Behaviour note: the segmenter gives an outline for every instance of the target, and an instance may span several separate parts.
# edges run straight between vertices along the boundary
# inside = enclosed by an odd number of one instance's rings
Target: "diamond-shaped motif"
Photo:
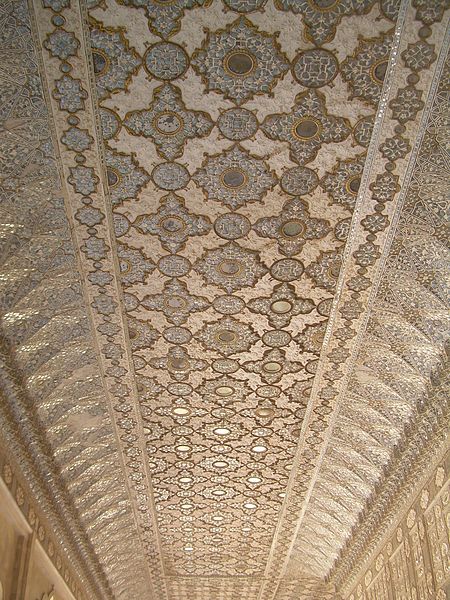
[[[149,310],[162,311],[169,322],[179,325],[185,322],[191,313],[203,310],[209,307],[209,303],[207,299],[203,297],[199,297],[190,295],[184,282],[176,279],[171,279],[165,284],[163,293],[151,295],[146,295],[141,302],[142,306]]]
[[[287,256],[292,256],[299,253],[302,249],[307,240],[324,238],[331,229],[329,222],[327,220],[314,218],[309,215],[309,208],[307,202],[297,197],[285,203],[279,216],[260,218],[252,228],[262,237],[277,239],[281,253]]]
[[[134,223],[134,226],[143,233],[158,236],[163,247],[173,253],[183,249],[188,238],[200,235],[205,235],[210,231],[212,226],[210,221],[207,217],[192,215],[186,208],[183,198],[173,193],[171,193],[162,198],[158,211],[152,215],[145,215],[138,217]]]
[[[203,344],[208,349],[215,350],[226,356],[239,352],[244,352],[249,350],[252,344],[259,340],[259,336],[254,331],[250,325],[244,324],[231,317],[225,317],[213,323],[207,323],[196,336]]]
[[[243,367],[246,371],[259,374],[263,380],[270,384],[280,381],[283,375],[290,373],[297,373],[303,369],[303,365],[299,362],[287,360],[284,351],[277,348],[265,351],[263,358],[259,360],[244,362]]]
[[[276,183],[275,173],[271,172],[262,158],[253,156],[239,145],[235,145],[230,149],[216,155],[208,156],[202,167],[192,177],[197,184],[204,189],[209,199],[216,200],[234,210],[244,205],[248,202],[260,201],[263,197]]]
[[[321,145],[325,143],[340,142],[347,138],[351,131],[351,126],[347,119],[340,117],[329,116],[326,109],[325,96],[316,90],[309,90],[297,95],[291,113],[268,115],[260,127],[269,138],[288,142],[290,146],[290,156],[292,160],[303,165],[314,159]]]
[[[279,78],[289,69],[289,63],[280,50],[276,37],[260,31],[246,17],[241,17],[224,29],[213,32],[208,32],[206,40],[201,49],[193,53],[192,66],[201,76],[208,91],[212,90],[220,93],[239,104],[248,100],[256,94],[269,94]]]
[[[198,272],[204,277],[207,283],[217,285],[230,293],[244,287],[254,286],[257,280],[267,272],[267,268],[261,263],[257,252],[252,251],[242,247],[233,241],[219,248],[212,250],[207,250],[205,254],[195,263],[194,268]]]
[[[204,137],[209,134],[213,126],[211,119],[206,112],[187,110],[182,100],[180,88],[167,83],[155,89],[153,100],[148,109],[128,112],[124,119],[124,124],[130,133],[139,136],[150,137],[154,142],[160,155],[164,158],[171,161],[182,156],[184,145],[187,139]]]
[[[309,314],[315,307],[315,303],[310,299],[306,299],[300,298],[296,295],[294,286],[287,283],[283,283],[274,287],[274,289],[270,297],[258,298],[250,300],[247,305],[250,310],[256,313],[266,315],[270,323],[273,327],[280,328],[287,326],[290,322],[292,317],[302,314]]]

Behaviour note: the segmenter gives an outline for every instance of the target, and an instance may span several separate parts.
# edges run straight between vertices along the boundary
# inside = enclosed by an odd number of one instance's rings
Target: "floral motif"
[[[235,11],[242,13],[246,13],[253,12],[261,8],[268,0],[223,0],[226,6]]]
[[[133,351],[145,349],[150,349],[154,346],[155,342],[161,335],[148,322],[128,317],[128,330],[131,347]]]
[[[117,248],[117,252],[119,260],[119,266],[122,283],[126,286],[128,286],[138,282],[144,283],[146,281],[147,277],[155,268],[154,264],[141,250],[127,247],[125,244],[118,243]]]
[[[134,49],[130,48],[128,42],[125,38],[121,30],[116,28],[104,28],[101,24],[96,21],[92,20],[90,33],[90,37],[97,91],[98,95],[102,99],[110,96],[111,92],[116,92],[126,89],[132,76],[137,72],[141,64],[141,59]]]
[[[291,195],[305,195],[311,193],[317,186],[319,181],[316,172],[306,167],[296,166],[284,172],[280,180],[280,185],[284,192]]]
[[[242,323],[231,317],[227,316],[213,323],[206,324],[196,336],[207,349],[211,349],[217,351],[221,354],[227,356],[240,352],[245,352],[249,350],[252,345],[259,340],[259,337],[250,325]]]
[[[371,139],[374,123],[374,116],[368,116],[360,119],[355,126],[353,132],[353,136],[356,142],[365,148],[368,148]]]
[[[50,8],[54,11],[56,12],[60,12],[64,9],[70,6],[70,0],[43,0],[43,6],[46,8]]]
[[[236,144],[230,149],[216,155],[208,156],[204,164],[192,177],[197,184],[204,189],[209,199],[219,201],[234,210],[244,205],[248,202],[260,201],[269,189],[273,188],[276,182],[275,174],[270,171],[262,158],[250,155],[248,151]]]
[[[366,157],[365,153],[359,155],[352,159],[348,159],[338,162],[331,173],[327,173],[322,179],[320,183],[322,188],[330,195],[334,203],[342,205],[349,209],[352,213],[355,206],[365,162]]]
[[[123,201],[131,199],[136,200],[139,192],[149,181],[150,177],[138,164],[133,155],[131,156],[111,150],[106,148],[105,159],[107,170],[108,185],[113,206],[117,206],[123,203]]]
[[[302,14],[306,29],[305,32],[308,39],[317,45],[321,45],[332,40],[336,31],[336,27],[340,22],[343,16],[358,15],[366,13],[374,5],[374,0],[360,0],[356,2],[353,0],[341,0],[337,2],[329,2],[323,3],[318,0],[275,0],[275,5],[279,10],[286,11],[291,11],[297,14]]]
[[[180,89],[168,83],[155,89],[153,100],[148,109],[129,112],[125,117],[124,124],[130,133],[139,136],[152,137],[160,155],[168,160],[174,160],[182,155],[184,145],[187,139],[204,137],[209,134],[213,126],[211,119],[206,112],[187,110],[182,101]]]
[[[225,375],[218,378],[205,380],[196,390],[196,391],[206,402],[216,404],[228,404],[231,402],[241,402],[248,396],[251,391],[246,381]]]
[[[241,17],[225,28],[212,33],[208,31],[206,40],[201,50],[196,51],[193,55],[191,63],[194,68],[202,77],[208,91],[216,91],[239,104],[251,99],[255,94],[267,94],[275,85],[277,81],[288,69],[289,65],[285,56],[281,52],[275,36],[259,31],[246,17]]]
[[[294,105],[290,114],[276,114],[267,116],[260,127],[269,138],[288,142],[290,146],[290,156],[292,160],[303,165],[314,159],[322,143],[339,142],[347,138],[351,129],[347,119],[340,117],[329,116],[326,110],[324,95],[314,90],[309,90],[296,96]]]
[[[70,167],[70,176],[68,177],[68,181],[74,188],[77,193],[87,196],[96,191],[99,180],[93,168],[78,165],[80,166]]]
[[[387,138],[384,143],[380,147],[380,151],[383,156],[388,160],[394,162],[400,158],[404,158],[411,150],[411,147],[409,143],[406,139],[399,135],[393,137]]]
[[[330,224],[327,220],[314,218],[310,216],[307,202],[297,197],[287,201],[284,205],[278,217],[265,217],[258,220],[252,228],[262,237],[266,237],[277,240],[281,253],[287,256],[292,256],[299,253],[302,249],[307,240],[324,238],[331,229]]]
[[[56,88],[53,92],[53,97],[58,101],[60,109],[70,113],[74,113],[80,110],[84,109],[84,102],[88,96],[87,92],[83,88],[79,79],[75,79],[66,74],[61,77],[60,79],[55,81]]]
[[[415,119],[419,111],[424,107],[424,103],[421,99],[423,94],[422,90],[417,89],[412,86],[408,86],[399,90],[395,99],[394,99],[388,104],[392,110],[393,118],[397,120],[402,124]]]
[[[64,61],[68,59],[68,58],[77,54],[80,44],[73,33],[74,32],[68,32],[63,29],[57,29],[49,34],[43,44],[45,48],[49,51],[52,56],[57,57]]]
[[[287,283],[283,283],[275,286],[270,297],[258,298],[250,300],[247,305],[250,311],[267,316],[270,325],[276,328],[286,327],[294,316],[310,313],[315,307],[315,303],[310,299],[306,299],[300,298],[296,295],[294,286]]]
[[[309,265],[305,270],[306,274],[314,281],[317,286],[327,290],[333,291],[335,289],[342,263],[342,256],[340,251],[333,251],[321,252],[320,257],[314,262]]]
[[[140,231],[146,234],[157,235],[161,242],[162,246],[170,252],[175,253],[184,248],[187,239],[195,236],[208,234],[212,226],[210,221],[207,217],[192,215],[186,208],[183,198],[172,193],[162,198],[160,206],[157,212],[153,215],[144,215],[137,218],[133,225]]]
[[[152,178],[155,184],[163,190],[172,191],[186,187],[189,182],[190,178],[189,172],[182,164],[173,162],[167,162],[156,165],[152,172]]]
[[[176,279],[172,279],[165,283],[163,293],[154,294],[145,296],[141,302],[142,306],[148,310],[154,310],[162,312],[169,322],[179,325],[185,323],[191,313],[206,310],[210,304],[207,298],[190,295],[184,282]]]
[[[270,384],[280,381],[285,374],[292,373],[297,373],[304,368],[302,363],[286,359],[286,353],[278,348],[274,348],[265,352],[262,359],[252,361],[248,361],[243,364],[243,367],[246,371],[259,374],[264,381]]]
[[[191,358],[183,346],[177,346],[175,347],[170,347],[166,356],[152,358],[147,362],[150,366],[156,369],[161,369],[170,373],[172,377],[178,381],[188,379],[190,372],[193,371],[204,370],[207,366],[207,362],[203,360]]]
[[[389,172],[385,172],[377,176],[374,182],[369,186],[372,193],[373,198],[380,203],[385,203],[393,200],[395,195],[400,189],[398,182],[399,176]]]
[[[357,97],[362,99],[372,106],[377,107],[379,101],[384,80],[389,60],[389,56],[393,41],[392,34],[388,33],[378,38],[361,40],[353,56],[347,58],[341,65],[341,71],[343,79],[348,82],[351,90],[351,98]]]
[[[76,152],[83,152],[89,148],[92,144],[94,140],[87,130],[83,130],[76,127],[70,127],[64,134],[61,138],[61,142],[67,146],[69,150]]]
[[[207,250],[203,256],[195,263],[194,267],[205,279],[207,283],[217,285],[229,293],[245,287],[253,286],[259,278],[267,272],[267,268],[261,263],[257,252],[252,251],[242,247],[234,242],[230,242],[216,249]]]
[[[407,67],[414,71],[418,71],[429,68],[436,59],[436,54],[434,51],[434,45],[429,44],[423,40],[420,40],[413,44],[409,44],[406,50],[402,53],[402,57]]]
[[[427,25],[431,25],[435,22],[438,22],[442,20],[447,4],[441,0],[413,0],[412,5],[417,9],[416,14],[416,18],[422,22]]]

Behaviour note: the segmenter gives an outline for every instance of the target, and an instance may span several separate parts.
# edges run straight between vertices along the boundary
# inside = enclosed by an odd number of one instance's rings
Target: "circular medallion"
[[[99,110],[101,124],[102,134],[104,139],[108,140],[116,136],[119,131],[121,127],[121,122],[119,118],[112,110],[101,107]]]
[[[242,299],[235,296],[227,295],[217,297],[213,302],[213,306],[220,314],[230,315],[238,313],[242,311],[245,307],[245,303]]]
[[[126,234],[130,227],[130,223],[127,218],[119,213],[114,213],[113,216],[114,231],[116,238],[120,237]]]
[[[302,235],[304,233],[305,229],[304,223],[298,220],[293,219],[288,221],[281,225],[280,230],[280,234],[284,237],[288,239],[292,239]]]
[[[170,394],[178,396],[186,396],[192,393],[193,389],[191,385],[186,383],[172,383],[167,386],[167,390]]]
[[[218,359],[213,362],[212,365],[213,370],[220,373],[227,374],[236,372],[239,368],[239,364],[236,360],[228,359],[222,358],[224,359]]]
[[[163,332],[163,337],[169,342],[175,344],[182,344],[187,343],[192,339],[192,335],[188,329],[182,327],[178,327],[174,326],[166,329]]]
[[[318,177],[314,171],[306,167],[298,166],[287,170],[282,176],[280,182],[283,191],[291,195],[303,195],[311,192],[318,186]]]
[[[159,224],[161,228],[165,230],[168,234],[176,234],[185,229],[186,225],[184,221],[179,217],[175,215],[169,215],[160,220]]]
[[[302,117],[294,123],[292,129],[292,133],[295,137],[301,141],[309,141],[319,136],[321,132],[322,128],[321,123],[317,120],[311,117]]]
[[[272,418],[275,413],[274,409],[268,406],[260,406],[262,407],[258,407],[255,411],[255,415],[261,418]]]
[[[94,49],[92,53],[94,71],[97,76],[103,75],[108,69],[109,65],[109,60],[108,56],[98,49]]]
[[[303,52],[295,59],[292,68],[292,73],[295,79],[302,85],[308,88],[319,88],[328,84],[336,77],[339,67],[337,59],[330,51],[322,49],[311,49]]]
[[[233,240],[238,239],[247,235],[251,228],[251,223],[245,216],[235,213],[228,213],[218,217],[214,224],[214,231],[221,237],[228,240]]]
[[[169,81],[182,76],[186,71],[188,67],[188,58],[186,53],[182,47],[176,44],[168,42],[161,42],[153,45],[146,53],[144,57],[144,65],[149,74],[158,79],[165,81]]]
[[[291,340],[291,336],[288,331],[278,330],[267,331],[262,337],[262,340],[267,346],[272,347],[281,347],[285,346],[289,344]]]
[[[280,372],[282,369],[282,365],[278,362],[274,361],[270,361],[268,362],[263,364],[262,369],[264,371],[271,374]]]
[[[266,385],[258,388],[257,387],[256,394],[259,396],[263,398],[274,398],[279,396],[281,392],[281,391],[278,387],[270,385]]]
[[[168,359],[167,364],[168,362],[168,368],[177,371],[185,371],[189,369],[189,363],[188,359],[182,357],[178,357],[172,356]]]
[[[176,255],[168,255],[161,258],[158,263],[158,268],[160,272],[169,277],[180,277],[186,275],[191,269],[191,264],[188,259],[182,256]]]
[[[345,186],[348,192],[354,196],[357,196],[360,187],[361,181],[361,176],[357,175],[352,177],[345,183]]]
[[[229,386],[219,386],[214,390],[215,394],[216,394],[222,397],[227,397],[231,396],[234,392],[235,391],[233,387]]]
[[[217,339],[219,343],[228,345],[233,343],[236,341],[237,337],[237,333],[231,330],[224,329],[224,330],[219,331],[216,336]]]
[[[318,305],[317,310],[321,316],[330,316],[333,300],[332,298],[321,301]]]
[[[305,368],[308,373],[312,374],[316,374],[317,369],[319,360],[317,359],[316,359],[307,363]]]
[[[216,268],[218,272],[227,277],[233,277],[239,274],[243,270],[243,266],[239,261],[231,259],[225,259],[218,264]]]
[[[239,189],[245,186],[248,181],[248,177],[246,173],[242,169],[235,167],[227,169],[222,173],[220,177],[222,184],[226,187],[230,189]]]
[[[285,314],[289,312],[292,308],[292,303],[286,300],[276,300],[271,304],[270,308],[274,313],[279,314]]]
[[[223,65],[226,71],[232,76],[245,77],[249,76],[253,72],[256,67],[256,58],[247,51],[239,50],[228,53],[224,59]]]
[[[177,406],[172,409],[172,414],[176,416],[185,417],[190,416],[191,412],[189,408],[184,406]]]
[[[174,113],[170,111],[166,111],[157,115],[153,120],[153,125],[158,132],[164,135],[171,136],[176,135],[182,128],[184,124],[182,120],[179,116]]]
[[[173,162],[168,162],[157,165],[153,170],[151,175],[155,184],[162,189],[170,191],[181,189],[189,183],[190,177],[189,173],[183,165]]]
[[[223,136],[231,140],[236,141],[248,139],[254,135],[258,128],[258,121],[255,115],[249,110],[242,108],[232,108],[222,113],[218,119],[217,124],[218,127]]]
[[[271,275],[276,279],[283,282],[288,282],[296,280],[300,278],[304,271],[304,267],[302,263],[295,259],[287,258],[276,261],[272,266],[270,270]]]
[[[165,308],[172,311],[180,311],[184,310],[187,306],[187,301],[183,297],[176,295],[170,295],[165,297],[163,301]]]
[[[116,186],[120,183],[120,175],[116,170],[111,168],[107,168],[107,179],[109,188],[112,188]]]
[[[388,65],[388,60],[384,59],[379,61],[372,66],[370,73],[373,80],[380,85],[382,85],[384,81]]]

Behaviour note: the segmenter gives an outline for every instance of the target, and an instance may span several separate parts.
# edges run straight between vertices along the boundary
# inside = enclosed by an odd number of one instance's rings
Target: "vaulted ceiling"
[[[407,437],[408,429],[418,425],[443,371],[448,333],[448,146],[448,76],[445,2],[434,0],[91,0],[6,0],[0,5],[1,233],[2,250],[1,315],[4,435],[37,481],[50,482],[55,493],[54,515],[76,540],[97,597],[161,600],[314,600],[338,597],[332,575]]]

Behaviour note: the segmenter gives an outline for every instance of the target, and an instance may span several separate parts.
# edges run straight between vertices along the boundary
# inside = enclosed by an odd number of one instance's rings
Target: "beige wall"
[[[45,552],[12,496],[4,482],[0,477],[0,580],[3,591],[3,600],[40,600],[50,598],[54,600],[76,600]]]

